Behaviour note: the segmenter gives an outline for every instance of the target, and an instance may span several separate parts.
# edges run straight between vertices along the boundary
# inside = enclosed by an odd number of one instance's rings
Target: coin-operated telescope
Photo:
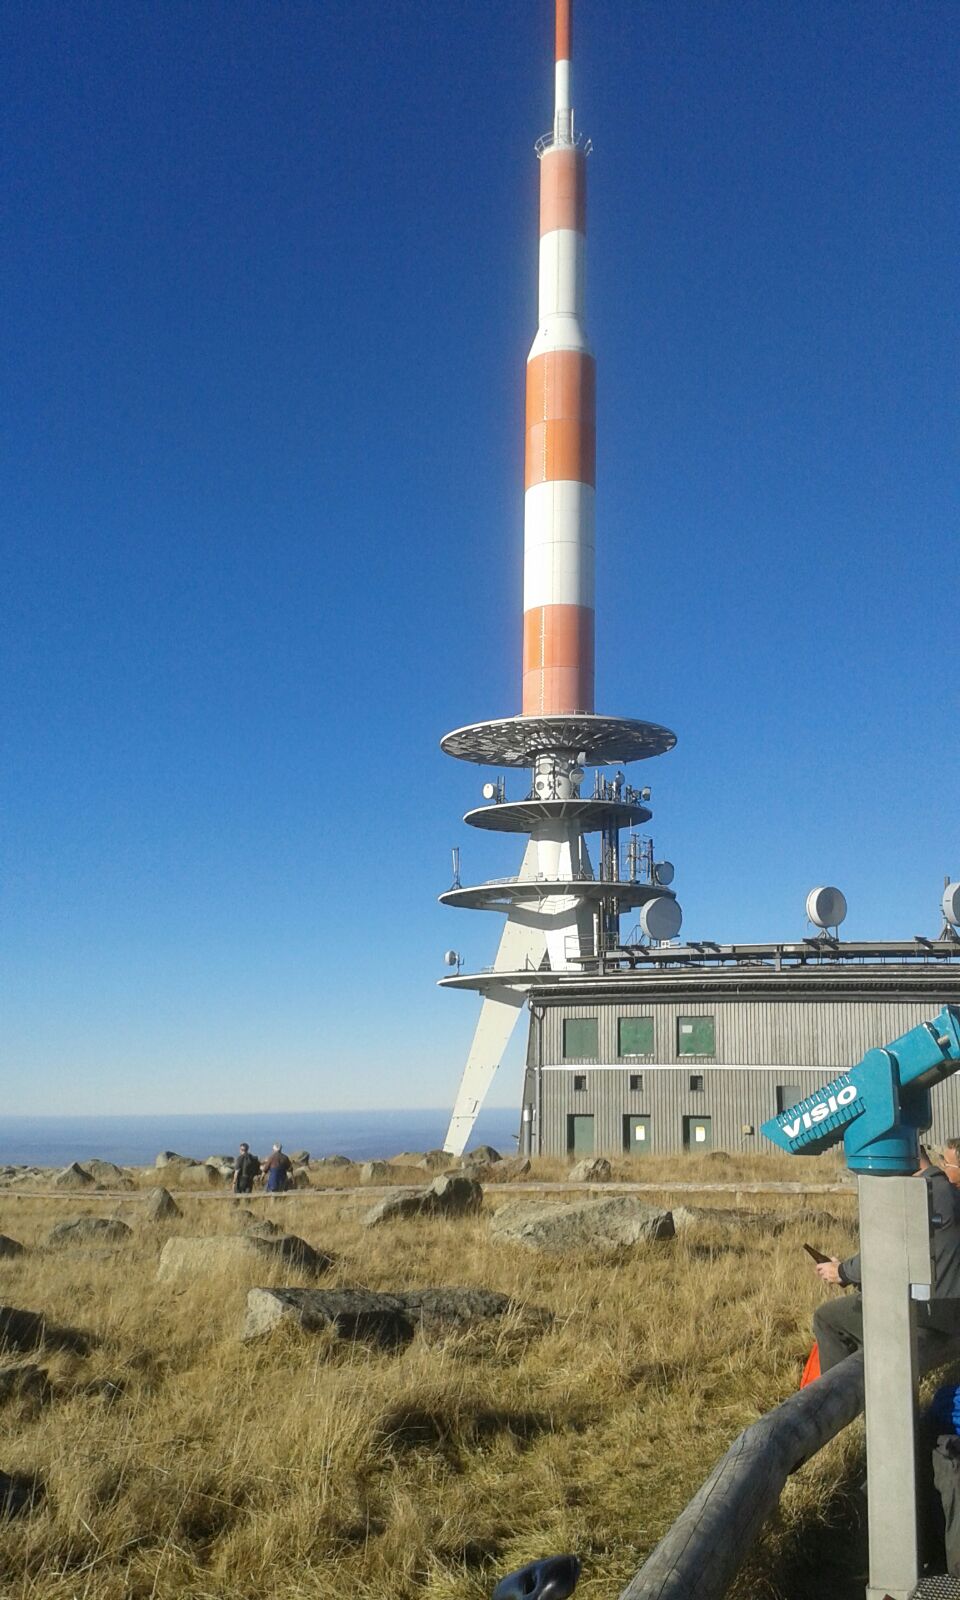
[[[916,1177],[919,1167],[919,1135],[931,1125],[930,1090],[960,1068],[960,1008],[946,1005],[931,1021],[919,1024],[885,1047],[868,1050],[858,1065],[761,1126],[763,1135],[793,1155],[816,1155],[843,1141],[848,1167],[858,1175],[863,1316],[870,1577],[866,1600],[910,1600],[916,1591],[920,1571],[916,1465],[916,1423],[918,1371],[914,1301],[930,1299],[934,1278],[931,1260],[931,1227],[945,1225],[951,1218],[931,1215],[931,1187]]]
[[[843,1140],[848,1167],[856,1173],[910,1175],[917,1169],[919,1134],[931,1125],[930,1089],[960,1068],[960,1008],[946,1005],[931,1022],[919,1024],[885,1047],[869,1050],[859,1064],[812,1095],[762,1125],[761,1133],[791,1154],[814,1156]]]

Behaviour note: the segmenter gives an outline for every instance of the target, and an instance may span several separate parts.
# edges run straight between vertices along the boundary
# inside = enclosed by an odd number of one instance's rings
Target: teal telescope
[[[761,1125],[762,1134],[787,1152],[796,1155],[819,1154],[843,1140],[848,1167],[854,1172],[908,1176],[916,1170],[919,1153],[919,1134],[931,1126],[930,1089],[960,1069],[960,1007],[946,1006],[929,1022],[921,1023],[885,1047],[870,1049],[857,1065],[805,1099]]]

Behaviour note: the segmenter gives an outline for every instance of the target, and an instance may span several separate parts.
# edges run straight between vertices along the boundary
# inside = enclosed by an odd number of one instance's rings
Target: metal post
[[[914,1298],[928,1299],[932,1282],[928,1186],[921,1178],[863,1175],[859,1179],[860,1233],[862,1276],[869,1544],[869,1579],[866,1600],[909,1600],[919,1580],[916,1447],[917,1361]]]

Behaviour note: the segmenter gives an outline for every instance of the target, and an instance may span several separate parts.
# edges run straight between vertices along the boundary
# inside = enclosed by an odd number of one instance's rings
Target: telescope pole
[[[915,1299],[929,1299],[932,1282],[929,1185],[914,1177],[862,1174],[859,1178],[859,1196],[863,1315],[869,1555],[869,1580],[865,1600],[910,1600],[920,1578],[916,1421],[918,1380]]]

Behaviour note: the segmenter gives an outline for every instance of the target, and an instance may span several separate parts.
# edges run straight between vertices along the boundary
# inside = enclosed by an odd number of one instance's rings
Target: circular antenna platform
[[[660,941],[672,939],[678,934],[682,923],[682,910],[674,899],[659,895],[646,903],[640,911],[640,923],[645,933],[653,940]]]
[[[812,889],[806,897],[806,913],[810,922],[823,929],[840,926],[847,914],[847,902],[842,892],[836,887],[825,886]]]
[[[653,872],[656,882],[663,887],[669,887],[673,882],[675,875],[675,869],[673,863],[665,860],[654,864]]]
[[[565,716],[514,717],[468,725],[445,735],[440,747],[448,755],[482,764],[529,768],[540,756],[562,753],[571,753],[580,765],[622,764],[663,754],[674,747],[677,737],[672,731],[653,723],[582,713]]]
[[[646,807],[620,800],[599,800],[575,796],[564,799],[552,799],[532,796],[526,800],[480,807],[467,812],[464,819],[468,825],[490,831],[510,833],[529,833],[545,822],[573,822],[584,832],[598,831],[605,826],[636,827],[649,820],[653,814]]]
[[[944,890],[941,904],[944,917],[946,922],[955,927],[960,926],[960,883],[953,882],[948,884]]]

